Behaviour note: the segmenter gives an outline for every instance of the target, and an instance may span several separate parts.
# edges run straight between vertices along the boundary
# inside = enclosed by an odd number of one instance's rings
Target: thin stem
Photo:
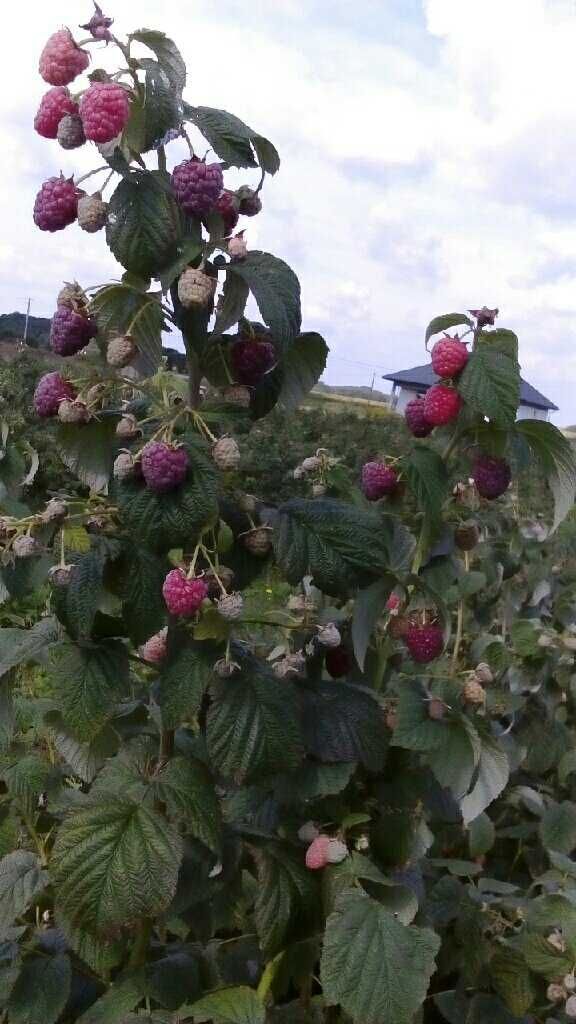
[[[129,966],[134,967],[142,966],[146,961],[147,953],[152,933],[152,919],[146,918],[139,923],[129,960]]]
[[[189,350],[188,355],[188,373],[189,395],[189,402],[190,406],[193,410],[197,409],[200,403],[200,388],[201,378],[199,362],[195,352]]]
[[[161,732],[159,756],[160,763],[165,763],[171,759],[174,753],[174,729],[163,729]]]
[[[92,176],[96,174],[109,169],[109,165],[106,164],[98,168],[92,170],[88,172],[76,180],[75,184],[78,185]]]
[[[460,598],[458,603],[457,618],[457,628],[453,653],[452,662],[452,670],[454,674],[457,669],[459,654],[463,636],[464,614],[464,599]],[[465,572],[468,573],[470,565],[470,556],[467,550],[464,554],[464,562]]]

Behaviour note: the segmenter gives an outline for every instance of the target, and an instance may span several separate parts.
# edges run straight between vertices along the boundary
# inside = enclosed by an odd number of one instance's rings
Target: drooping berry
[[[110,29],[113,23],[113,19],[103,14],[102,10],[94,0],[95,12],[89,22],[80,26],[91,34],[94,39],[101,40],[108,42],[113,38]]]
[[[213,298],[217,283],[216,278],[211,277],[199,269],[189,268],[181,274],[178,283],[178,298],[182,305],[186,308],[207,306]]]
[[[348,855],[348,849],[345,843],[336,838],[330,838],[328,846],[327,857],[329,864],[337,864],[345,860]]]
[[[321,834],[315,822],[310,820],[304,823],[298,830],[297,834],[300,841],[307,844],[312,843]]]
[[[48,581],[53,587],[63,588],[69,585],[74,571],[74,565],[57,565],[51,567],[48,572]]]
[[[329,862],[330,837],[326,836],[318,836],[311,843],[306,852],[306,856],[305,860],[307,868],[311,870],[319,870],[326,866]]]
[[[151,664],[159,664],[165,659],[167,652],[167,636],[168,630],[166,626],[161,630],[152,636],[140,647],[139,652],[140,656],[146,661]]]
[[[57,354],[63,356],[70,356],[75,354],[87,345],[97,332],[97,327],[94,321],[82,312],[63,306],[58,308],[52,319],[50,338],[50,344],[53,351]]]
[[[363,464],[361,475],[361,488],[366,498],[370,501],[375,501],[394,492],[398,484],[398,473],[394,468],[379,461],[373,461]]]
[[[40,551],[40,545],[38,541],[29,534],[26,534],[15,538],[12,546],[12,550],[16,558],[29,558],[37,555]]]
[[[234,342],[231,348],[231,358],[232,368],[235,379],[238,383],[255,387],[276,363],[276,351],[273,343],[264,339],[252,338],[243,338]]]
[[[147,486],[152,490],[158,493],[167,492],[179,486],[184,480],[188,471],[189,459],[185,448],[156,441],[148,443],[143,450],[141,458],[142,473]]]
[[[454,389],[442,384],[431,386],[424,396],[424,413],[427,420],[431,423],[433,427],[445,425],[454,420],[458,415],[463,404],[459,393]]]
[[[172,186],[176,200],[186,213],[193,216],[202,217],[208,214],[215,206],[223,188],[223,173],[220,164],[214,163],[208,164],[196,158],[192,158],[182,162],[174,168],[171,178]]]
[[[44,46],[39,61],[39,71],[42,78],[51,85],[58,86],[65,86],[71,82],[88,67],[90,59],[89,54],[84,50],[77,46],[69,30],[64,28],[51,35]]]
[[[113,469],[113,474],[115,479],[122,480],[133,478],[139,474],[141,470],[140,463],[136,461],[129,451],[124,451],[119,453],[114,462]]]
[[[51,89],[42,97],[39,108],[34,120],[34,127],[37,133],[46,138],[53,139],[57,138],[59,124],[66,115],[77,114],[78,106],[72,98],[68,89],[64,86],[56,86]]]
[[[252,217],[260,213],[262,209],[262,203],[257,192],[252,189],[248,186],[242,186],[237,192],[237,197],[239,201],[239,211],[241,215]]]
[[[469,353],[466,344],[457,337],[446,336],[434,344],[431,355],[432,367],[436,375],[442,378],[451,378],[460,374],[468,361]]]
[[[103,201],[100,193],[96,193],[92,195],[81,197],[78,201],[78,224],[80,228],[88,233],[94,233],[104,228],[107,218],[108,208],[108,204]]]
[[[444,644],[443,631],[441,626],[435,623],[425,624],[411,623],[408,628],[403,638],[413,660],[419,663],[427,663],[435,659],[441,654]]]
[[[244,237],[244,232],[240,232],[228,241],[228,253],[232,260],[240,260],[246,258],[247,254],[247,243]]]
[[[427,418],[424,411],[424,401],[423,397],[418,397],[407,404],[404,413],[406,423],[413,436],[420,438],[428,436],[434,428]]]
[[[326,652],[325,664],[328,674],[333,678],[342,678],[352,669],[352,657],[350,651],[346,646],[341,645]]]
[[[120,134],[124,128],[130,116],[130,102],[129,95],[124,87],[115,82],[94,82],[82,96],[79,110],[86,138],[100,144],[109,142]]]
[[[57,131],[57,139],[61,147],[66,150],[72,150],[80,147],[85,144],[86,139],[82,122],[79,114],[66,114],[59,123]]]
[[[41,377],[35,389],[33,400],[34,409],[37,414],[44,418],[56,415],[61,401],[69,399],[73,400],[76,396],[76,391],[70,382],[65,379],[55,370]]]
[[[79,194],[72,178],[66,179],[62,174],[58,177],[53,177],[44,182],[36,196],[34,205],[33,216],[34,221],[40,230],[52,232],[64,229],[76,219]]]
[[[188,578],[182,569],[177,568],[168,572],[163,585],[162,592],[167,607],[170,614],[187,617],[193,615],[198,611],[207,595],[207,585],[202,577]]]
[[[271,529],[268,527],[258,526],[245,533],[242,538],[245,547],[249,552],[257,557],[263,557],[268,554],[272,546],[271,535]]]
[[[473,467],[472,476],[479,494],[490,501],[502,496],[508,488],[511,481],[511,470],[507,461],[502,458],[483,454],[476,457]]]
[[[124,334],[111,339],[108,344],[106,352],[106,359],[108,364],[115,368],[123,368],[131,364],[138,353],[138,349],[133,337],[129,334]]]
[[[225,189],[217,200],[212,212],[219,214],[223,221],[224,235],[229,235],[236,226],[239,219],[239,203],[235,194]]]
[[[241,455],[237,442],[231,437],[221,437],[216,442],[212,450],[212,454],[215,464],[223,471],[232,471],[237,469],[240,465]]]
[[[87,297],[81,286],[76,282],[66,282],[58,294],[56,303],[57,307],[64,306],[71,309],[77,309],[87,305]]]
[[[480,530],[478,524],[475,520],[468,520],[460,523],[456,528],[454,534],[455,545],[461,550],[466,551],[471,551],[478,545],[480,538]]]
[[[243,596],[240,593],[224,594],[218,599],[216,603],[219,614],[225,619],[229,621],[233,621],[239,618],[242,614],[244,606]]]
[[[71,424],[81,424],[85,423],[90,419],[90,415],[84,402],[75,400],[64,399],[60,404],[58,410],[58,418],[61,422]]]

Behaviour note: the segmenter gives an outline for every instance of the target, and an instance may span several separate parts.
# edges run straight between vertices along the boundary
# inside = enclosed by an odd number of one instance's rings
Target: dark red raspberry
[[[391,494],[396,490],[398,483],[398,475],[396,470],[382,462],[378,461],[367,462],[362,468],[361,477],[361,488],[366,498],[371,501],[375,501],[387,495]]]
[[[35,199],[33,215],[34,222],[41,230],[53,232],[63,229],[75,221],[77,214],[77,203],[80,194],[74,183],[72,178],[66,180],[61,173],[60,177],[53,177],[44,182]]]
[[[53,371],[42,376],[39,380],[34,393],[33,402],[35,412],[43,418],[57,415],[60,403],[64,400],[74,400],[76,396],[76,391],[70,382],[66,380],[57,372]]]
[[[214,163],[208,164],[196,158],[192,158],[182,162],[174,168],[171,178],[174,194],[179,204],[186,213],[193,216],[203,217],[213,210],[220,196],[223,186],[223,173],[220,164]]]
[[[434,427],[444,425],[454,420],[458,415],[463,404],[460,396],[456,390],[443,384],[439,384],[431,387],[424,396],[424,413],[427,419]]]
[[[250,386],[256,386],[276,363],[276,353],[274,345],[269,341],[256,338],[245,338],[234,342],[231,349],[231,362],[235,382]]]
[[[78,312],[67,307],[61,306],[57,310],[52,319],[50,338],[50,344],[53,351],[62,356],[71,356],[83,349],[97,333],[96,323],[82,312]]]
[[[37,133],[46,138],[55,139],[57,136],[58,126],[63,117],[67,114],[75,114],[79,111],[77,104],[73,101],[68,89],[63,86],[56,86],[48,91],[42,98],[34,122],[34,127]]]
[[[124,87],[115,82],[94,82],[81,98],[79,110],[86,138],[100,144],[109,142],[120,134],[124,128],[130,116],[130,102],[128,93]]]
[[[147,486],[152,490],[159,493],[167,492],[179,486],[185,478],[188,470],[189,460],[185,448],[167,444],[162,442],[151,442],[145,446],[142,453],[141,460],[142,473]]]
[[[67,85],[87,68],[90,60],[89,54],[77,46],[69,30],[64,28],[51,35],[43,48],[39,62],[39,71],[42,78],[51,85],[58,86]]]
[[[432,368],[437,375],[442,378],[451,378],[460,374],[468,361],[469,353],[466,344],[457,337],[446,336],[438,341],[433,347],[431,355]]]
[[[413,436],[420,438],[428,436],[434,428],[427,418],[424,411],[424,398],[418,397],[407,404],[404,415],[408,427]]]
[[[238,205],[238,201],[234,193],[225,190],[218,199],[212,211],[213,213],[217,213],[222,217],[225,235],[229,235],[237,224],[239,219]]]
[[[239,214],[251,217],[260,213],[262,209],[262,203],[260,199],[259,194],[247,186],[242,186],[237,193],[237,197],[239,201]]]
[[[479,494],[489,500],[493,500],[505,493],[511,483],[511,468],[505,459],[482,454],[476,457],[474,461],[472,476]]]
[[[177,568],[169,572],[164,581],[162,592],[168,610],[172,615],[187,616],[194,615],[199,609],[207,595],[208,588],[204,579],[199,577],[188,578],[182,569]]]
[[[87,24],[79,26],[92,34],[93,39],[108,41],[112,40],[112,35],[109,30],[113,23],[113,19],[103,14],[102,10],[94,0],[95,13]]]
[[[443,631],[439,624],[421,624],[411,623],[404,635],[403,639],[413,660],[419,663],[427,663],[437,658],[442,652],[444,644]]]
[[[353,662],[351,654],[348,648],[344,644],[327,651],[325,657],[325,662],[326,670],[332,678],[340,678],[346,675],[351,670]]]

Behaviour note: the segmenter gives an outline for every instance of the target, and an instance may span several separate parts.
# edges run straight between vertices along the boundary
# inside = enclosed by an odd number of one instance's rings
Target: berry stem
[[[463,636],[464,614],[464,601],[461,597],[458,602],[457,617],[457,627],[455,640],[452,659],[452,674],[456,674],[457,670],[458,660]],[[470,561],[469,551],[464,552],[464,565],[465,573],[469,573]]]
[[[92,170],[83,175],[75,181],[75,185],[77,186],[82,182],[86,180],[92,176],[96,174],[109,169],[109,165],[107,164]]]

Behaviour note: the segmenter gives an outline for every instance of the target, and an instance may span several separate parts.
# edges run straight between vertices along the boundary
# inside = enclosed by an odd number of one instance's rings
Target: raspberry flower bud
[[[262,203],[258,194],[248,186],[242,186],[236,193],[239,203],[239,211],[241,215],[252,217],[260,213],[262,209]]]
[[[95,12],[89,22],[79,26],[90,33],[94,39],[101,40],[108,42],[113,38],[110,29],[113,23],[113,19],[104,15],[100,7],[94,0]]]
[[[130,452],[125,451],[119,453],[114,462],[113,470],[113,474],[116,479],[121,480],[129,479],[138,474],[139,465],[134,459]]]
[[[320,831],[313,821],[308,821],[300,827],[297,834],[300,841],[310,844],[320,835]]]
[[[464,684],[462,691],[463,698],[466,703],[474,705],[482,705],[485,700],[485,691],[482,685],[474,673],[473,673]]]

